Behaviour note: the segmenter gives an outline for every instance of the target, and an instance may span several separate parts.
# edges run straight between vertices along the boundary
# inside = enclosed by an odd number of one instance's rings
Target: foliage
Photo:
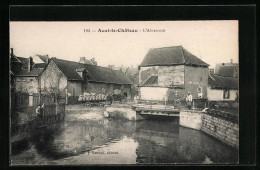
[[[238,115],[232,114],[228,112],[218,110],[214,109],[209,109],[204,113],[215,117],[216,117],[229,121],[233,122],[234,123],[238,123]]]

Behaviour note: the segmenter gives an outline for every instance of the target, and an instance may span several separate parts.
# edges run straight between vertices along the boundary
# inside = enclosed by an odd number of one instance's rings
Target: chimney
[[[11,48],[11,56],[13,56],[13,48]]]
[[[230,63],[233,63],[233,59],[231,59]]]
[[[46,64],[50,63],[49,62],[49,58],[47,54]]]
[[[210,68],[209,70],[209,74],[212,75],[214,74],[214,68]]]
[[[114,69],[114,65],[108,65],[108,68],[113,69]]]
[[[93,64],[93,65],[97,65],[97,61],[96,63],[95,58],[92,58],[91,61]]]
[[[80,61],[78,62],[82,63],[85,63],[85,59],[86,61],[85,57],[80,57]]]
[[[29,57],[28,60],[28,71],[29,73],[32,69],[33,60],[32,57]]]

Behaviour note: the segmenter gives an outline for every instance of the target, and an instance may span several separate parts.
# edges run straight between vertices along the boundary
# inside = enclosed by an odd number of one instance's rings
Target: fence
[[[11,107],[20,108],[26,108],[28,106],[37,106],[39,102],[39,95],[37,94],[32,94],[32,95],[25,93],[18,93],[12,96],[16,98],[12,98],[12,100],[16,101],[14,102],[14,106]]]
[[[50,116],[54,115],[61,114],[65,113],[65,104],[58,104],[57,107],[54,103],[53,105],[46,105],[43,110],[43,116]],[[57,108],[57,112],[56,110]]]
[[[44,103],[46,105],[51,105],[56,103],[55,98],[51,96],[47,95],[49,96],[45,95],[42,95],[41,98],[41,103]],[[57,100],[58,100],[57,103],[60,104],[65,104],[66,102],[66,98],[61,96],[59,96]]]
[[[65,117],[65,104],[57,104],[59,105],[54,104],[52,105],[47,105],[43,108],[42,113],[41,124],[45,124],[43,125],[55,123],[61,121],[63,121]]]

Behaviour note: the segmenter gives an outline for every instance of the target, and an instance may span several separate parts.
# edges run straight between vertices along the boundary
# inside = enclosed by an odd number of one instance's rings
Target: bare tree
[[[58,99],[59,97],[66,92],[67,87],[67,83],[64,85],[62,81],[63,76],[64,77],[62,73],[58,71],[48,71],[43,75],[41,77],[41,94],[43,94],[49,96],[54,99],[54,100],[56,107],[56,113],[57,115]]]

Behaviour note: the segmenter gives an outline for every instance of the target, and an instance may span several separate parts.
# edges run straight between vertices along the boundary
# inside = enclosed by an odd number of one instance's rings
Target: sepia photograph
[[[153,165],[197,164],[201,165],[222,164],[239,164],[239,20],[186,20],[183,21],[10,21],[10,47],[9,58],[10,110],[9,157],[11,166],[28,165]]]

